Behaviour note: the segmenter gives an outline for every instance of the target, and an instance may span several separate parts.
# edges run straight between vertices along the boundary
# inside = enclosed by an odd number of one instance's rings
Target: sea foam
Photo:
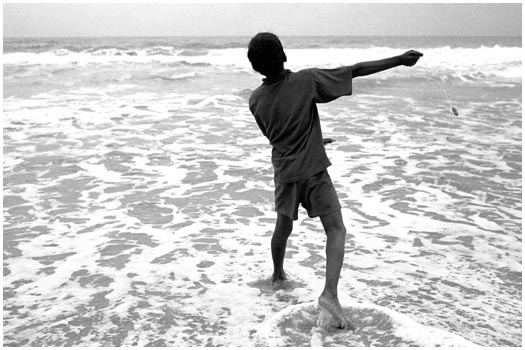
[[[288,306],[265,321],[258,336],[260,344],[271,347],[297,345],[297,340],[300,339],[300,346],[348,346],[352,347],[377,346],[381,347],[402,346],[437,347],[459,347],[478,348],[478,345],[450,332],[421,324],[407,316],[394,310],[369,303],[359,303],[347,301],[341,303],[344,311],[356,330],[340,330],[324,325],[316,325],[317,318],[322,317],[323,312],[315,302],[311,302]]]

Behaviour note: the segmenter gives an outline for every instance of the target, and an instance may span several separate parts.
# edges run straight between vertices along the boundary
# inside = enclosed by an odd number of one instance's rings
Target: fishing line
[[[435,80],[433,82],[438,89],[441,94],[443,98],[449,105],[451,110],[454,114],[454,115],[459,116],[459,114],[453,104],[447,92],[442,86],[442,85]]]
[[[456,116],[459,116],[459,113],[456,107],[455,107],[446,90],[440,83],[436,77],[432,82],[439,92],[443,100],[444,101],[448,104],[451,113]],[[449,135],[452,133],[456,133],[451,131],[452,119],[453,118],[449,115],[448,114],[447,121],[448,127],[448,131]],[[450,136],[447,136],[447,140],[450,141]]]

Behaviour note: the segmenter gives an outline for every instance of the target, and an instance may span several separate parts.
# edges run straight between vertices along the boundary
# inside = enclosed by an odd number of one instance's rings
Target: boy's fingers
[[[418,61],[423,55],[423,54],[415,50],[409,50],[403,55],[404,57],[405,62],[403,64],[407,66],[411,66],[415,65]]]
[[[414,56],[421,57],[424,55],[422,53],[415,50],[411,50],[407,52],[409,53],[409,54]]]
[[[411,50],[409,56],[410,54],[410,59],[411,61],[409,65],[411,66],[415,65],[418,61],[423,55],[423,54],[417,51],[413,50]]]

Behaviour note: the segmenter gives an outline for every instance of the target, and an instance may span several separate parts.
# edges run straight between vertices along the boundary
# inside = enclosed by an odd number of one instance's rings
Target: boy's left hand
[[[335,141],[335,140],[331,138],[323,138],[323,144],[326,145],[330,143],[336,142]]]
[[[413,50],[409,50],[400,56],[401,60],[401,64],[407,66],[412,66],[416,64],[418,62],[419,58],[423,56],[423,54],[417,51]]]

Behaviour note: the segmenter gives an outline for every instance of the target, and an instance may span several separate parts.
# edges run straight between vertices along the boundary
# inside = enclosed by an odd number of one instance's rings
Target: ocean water
[[[292,280],[286,289],[273,290],[263,282],[271,273],[270,239],[274,224],[272,171],[269,144],[259,131],[247,107],[247,96],[262,81],[246,60],[247,37],[184,38],[4,38],[3,69],[3,345],[9,346],[178,346],[343,345],[347,346],[456,345],[522,346],[522,38],[404,37],[282,37],[291,70],[315,66],[328,68],[397,55],[411,48],[425,53],[416,67],[401,67],[353,81],[353,95],[319,107],[324,136],[337,140],[326,148],[333,165],[328,168],[340,197],[347,232],[346,256],[338,288],[342,305],[359,328],[353,334],[323,329],[315,323],[320,314],[314,303],[324,286],[325,238],[320,222],[301,211],[289,241],[285,268]]]

